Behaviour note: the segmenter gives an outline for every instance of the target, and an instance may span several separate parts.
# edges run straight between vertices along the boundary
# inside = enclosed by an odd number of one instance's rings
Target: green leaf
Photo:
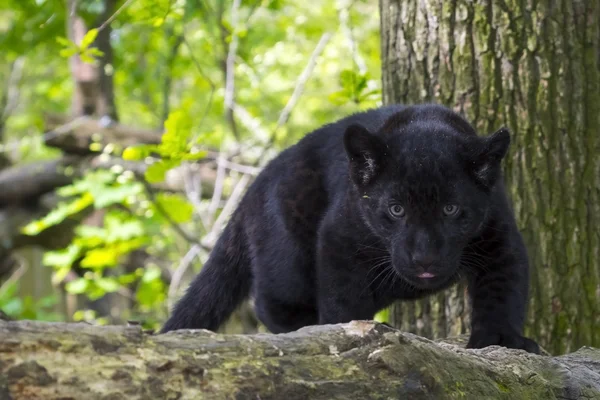
[[[191,135],[192,121],[189,115],[181,110],[175,110],[169,114],[169,116],[165,122],[165,132],[162,137],[161,143],[158,148],[161,155],[170,158],[176,158],[187,151],[187,143]]]
[[[178,164],[176,161],[171,161],[161,160],[153,164],[148,167],[145,173],[145,179],[150,183],[158,183],[164,181],[165,177],[167,171],[173,168]]]
[[[120,204],[124,202],[126,198],[139,194],[142,190],[141,185],[134,183],[127,184],[123,184],[114,186],[106,186],[98,188],[92,192],[94,199],[94,205],[96,209],[104,208],[113,204]]]
[[[107,233],[106,240],[108,243],[112,243],[120,241],[127,241],[131,239],[139,238],[144,235],[144,228],[142,223],[140,220],[132,218],[126,220],[110,214],[105,217],[105,224]]]
[[[81,61],[88,64],[93,64],[95,61],[95,59],[91,56],[86,53],[81,53],[80,56]],[[90,150],[95,151],[99,151],[100,149],[91,148],[95,145],[93,144],[90,145]]]
[[[193,205],[180,195],[163,193],[159,193],[156,197],[157,202],[166,212],[173,221],[179,223],[187,222],[191,220],[194,210]]]
[[[352,100],[351,99],[346,91],[347,90],[342,90],[332,93],[328,96],[328,100],[332,103],[336,105],[343,105],[350,102]]]
[[[1,288],[0,293],[0,310],[7,300],[8,301],[9,301],[16,296],[17,296],[17,292],[19,287],[18,285],[18,281],[11,282],[7,281],[5,281],[5,282]]]
[[[160,279],[161,275],[161,271],[160,268],[153,266],[149,266],[151,267],[147,267],[144,271],[144,274],[142,278],[142,282],[148,283],[154,280]]]
[[[94,28],[95,29],[90,29],[84,36],[81,41],[79,48],[82,50],[86,49],[93,43],[97,36],[99,32],[98,29]]]
[[[81,225],[76,228],[76,232],[77,236],[86,239],[96,239],[106,240],[106,230],[101,227],[89,225]]]
[[[93,47],[86,50],[86,53],[92,56],[97,57],[102,57],[104,54],[105,53],[97,48]]]
[[[158,267],[147,267],[139,284],[136,293],[136,299],[142,307],[151,307],[163,303],[166,296],[166,286],[160,277],[162,273]]]
[[[20,317],[22,313],[23,307],[23,303],[22,299],[18,298],[13,298],[4,303],[1,308],[6,314],[12,317]]]
[[[93,198],[89,193],[83,194],[83,196],[68,203],[62,203],[40,220],[33,221],[21,229],[24,234],[33,236],[38,234],[49,227],[59,224],[66,218],[78,213],[93,204]]]
[[[339,77],[340,85],[345,89],[350,91],[354,88],[356,80],[357,80],[357,75],[354,71],[346,69],[341,72]]]
[[[42,298],[38,300],[36,305],[41,308],[47,308],[52,307],[58,303],[58,299],[57,299],[56,295],[50,295]]]
[[[56,41],[60,44],[65,47],[71,47],[75,44],[66,38],[61,36],[57,36],[56,39]]]
[[[130,146],[125,149],[122,154],[122,159],[130,161],[137,161],[142,160],[147,157],[148,157],[151,151],[156,150],[157,146],[145,145],[137,145],[133,146]]]
[[[66,249],[53,251],[48,251],[44,254],[43,259],[43,264],[49,266],[59,268],[70,267],[76,259],[80,256],[81,248],[76,244],[70,244]]]
[[[130,284],[134,282],[138,279],[138,276],[134,273],[130,273],[132,274],[127,274],[118,276],[117,278],[118,282],[122,285],[126,285]]]
[[[59,55],[62,57],[67,58],[69,58],[77,54],[77,49],[75,48],[67,48],[59,51]]]
[[[120,254],[111,247],[100,248],[91,250],[86,253],[86,255],[81,262],[81,266],[85,268],[89,268],[93,269],[116,265],[118,258]]]
[[[65,285],[65,288],[69,293],[74,294],[81,294],[85,292],[89,285],[89,281],[87,279],[83,278],[79,278],[69,282]]]
[[[119,282],[115,278],[111,277],[103,277],[95,280],[95,284],[100,288],[106,292],[110,293],[119,290],[120,286]]]

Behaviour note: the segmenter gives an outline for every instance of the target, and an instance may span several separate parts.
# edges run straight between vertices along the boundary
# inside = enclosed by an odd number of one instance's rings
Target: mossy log
[[[571,354],[556,357],[540,356],[494,346],[478,350],[466,350],[455,344],[432,341],[369,321],[358,321],[347,324],[307,327],[289,334],[223,335],[201,330],[187,330],[160,335],[143,332],[139,326],[115,326],[101,327],[83,324],[48,323],[24,321],[0,321],[0,399],[287,399],[600,399],[600,349],[583,348]]]

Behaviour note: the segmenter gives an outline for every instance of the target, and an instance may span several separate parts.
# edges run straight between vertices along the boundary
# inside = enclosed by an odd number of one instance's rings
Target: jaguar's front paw
[[[540,354],[540,349],[538,344],[533,340],[515,333],[510,333],[494,330],[479,329],[473,332],[466,347],[469,348],[483,348],[493,345],[497,345],[509,348],[521,349],[531,353]]]

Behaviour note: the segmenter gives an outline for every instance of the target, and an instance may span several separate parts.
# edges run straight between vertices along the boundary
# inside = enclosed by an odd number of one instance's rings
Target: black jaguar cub
[[[471,125],[455,112],[438,105],[388,106],[353,115],[315,130],[269,163],[249,189],[218,241],[209,259],[173,311],[162,332],[186,328],[217,329],[245,297],[254,296],[257,316],[272,333],[287,332],[307,325],[338,323],[372,318],[376,312],[399,299],[412,300],[435,293],[463,279],[467,280],[473,307],[470,349],[498,345],[538,352],[538,344],[522,335],[528,292],[528,265],[527,254],[503,187],[501,165],[510,143],[509,131],[502,129],[486,137],[479,137]]]

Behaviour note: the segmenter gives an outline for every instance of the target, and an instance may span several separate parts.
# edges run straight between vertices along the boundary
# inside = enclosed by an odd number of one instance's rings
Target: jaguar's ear
[[[506,128],[502,128],[492,134],[481,139],[477,150],[475,156],[472,161],[471,170],[475,179],[486,188],[489,189],[494,186],[496,182],[501,175],[501,162],[507,153],[510,143],[510,131]]]
[[[381,171],[385,160],[386,150],[386,144],[377,136],[368,131],[363,125],[353,124],[348,127],[344,135],[344,146],[349,159],[351,179],[359,186],[365,186],[373,182]]]

